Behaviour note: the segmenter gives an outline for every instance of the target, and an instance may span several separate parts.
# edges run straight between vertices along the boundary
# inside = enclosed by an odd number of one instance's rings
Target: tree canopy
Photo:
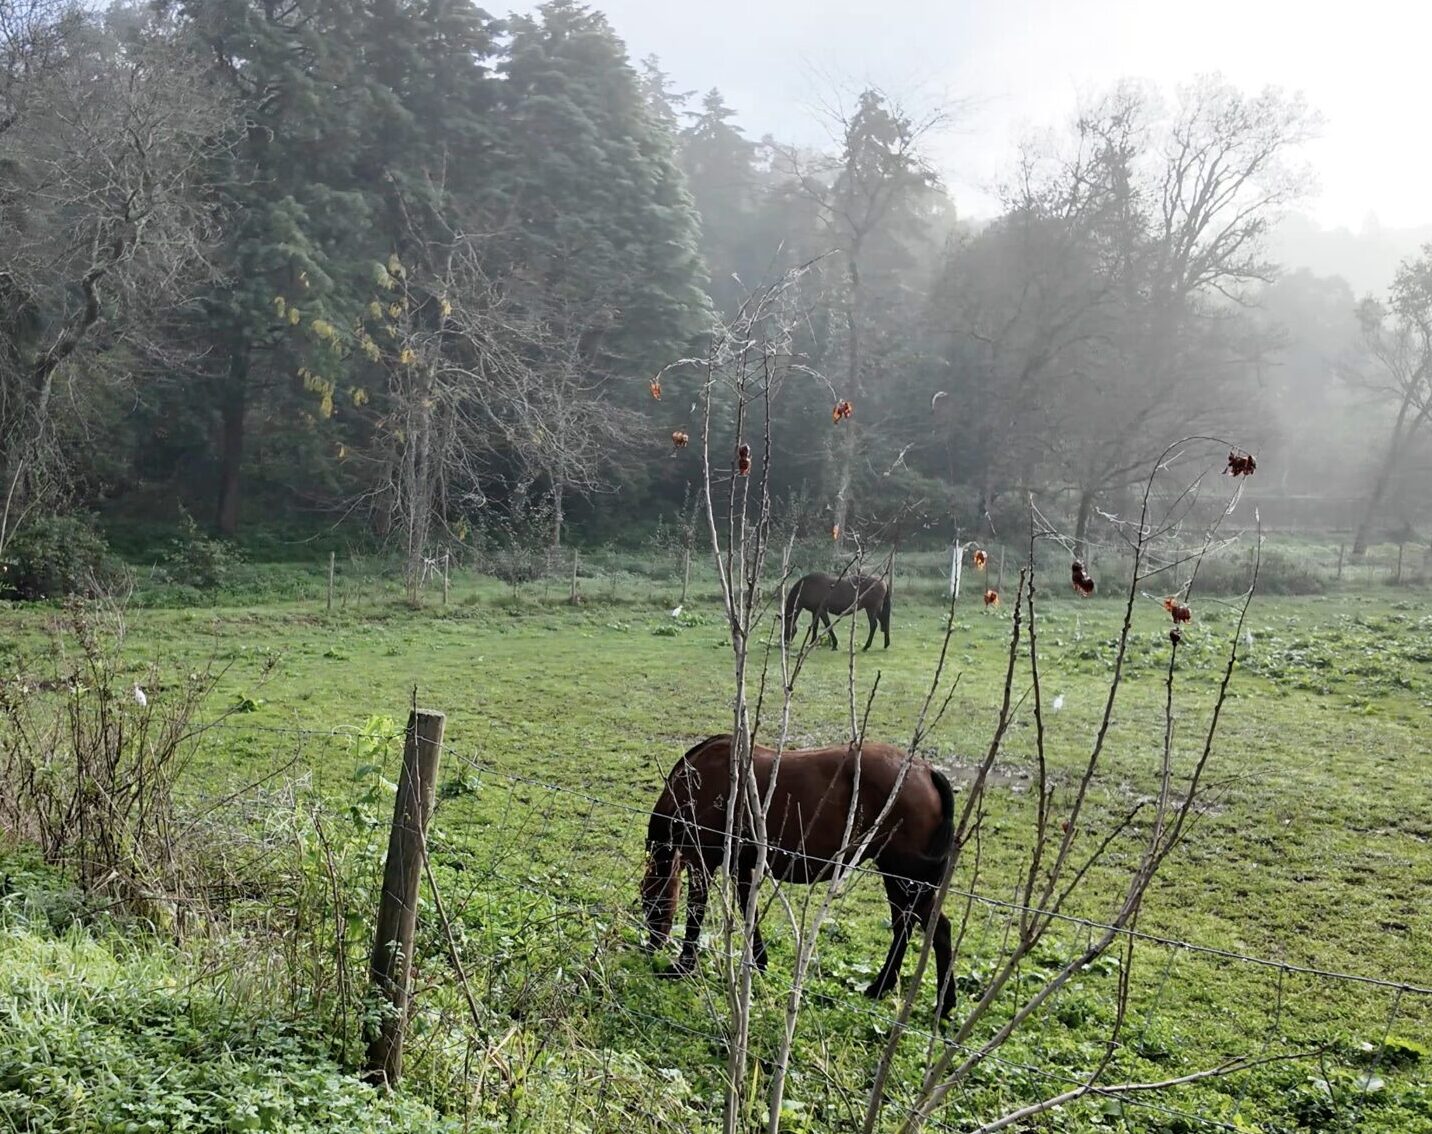
[[[653,57],[634,67],[605,15],[571,0],[503,20],[467,1],[191,0],[99,12],[61,0],[20,0],[3,8],[0,65],[0,466],[5,501],[0,541],[33,516],[81,507],[141,518],[174,495],[230,536],[258,517],[346,523],[402,544],[414,564],[500,510],[544,504],[554,541],[570,526],[598,526],[613,492],[623,521],[653,520],[689,498],[698,470],[671,457],[669,436],[691,426],[682,371],[652,376],[702,346],[755,286],[805,264],[792,336],[804,380],[787,383],[773,423],[782,460],[772,489],[814,531],[978,528],[1030,490],[1064,511],[1083,544],[1154,453],[1186,432],[1222,432],[1281,452],[1280,491],[1323,491],[1319,445],[1352,464],[1351,488],[1389,509],[1410,498],[1397,488],[1425,456],[1425,262],[1409,262],[1385,298],[1359,307],[1341,281],[1280,274],[1265,252],[1269,228],[1305,188],[1295,156],[1315,119],[1298,101],[1202,79],[1166,102],[1124,83],[1013,163],[998,217],[965,221],[932,158],[944,117],[872,88],[835,98],[825,151],[747,137],[722,91],[684,92]],[[845,399],[855,409],[833,429],[830,406]]]

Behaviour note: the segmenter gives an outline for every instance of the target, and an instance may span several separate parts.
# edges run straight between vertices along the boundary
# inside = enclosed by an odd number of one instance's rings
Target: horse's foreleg
[[[705,915],[709,883],[709,878],[702,862],[697,858],[690,862],[686,928],[681,951],[668,976],[685,976],[695,971],[701,930]]]
[[[892,922],[892,943],[886,959],[881,969],[865,992],[866,996],[872,999],[882,998],[896,986],[908,943],[915,927],[916,915],[908,884],[886,876],[884,882],[890,906]]]
[[[738,879],[737,888],[739,907],[744,917],[749,917],[754,898],[751,872],[742,870]],[[766,948],[760,930],[759,918],[755,917],[753,924],[752,955],[757,969],[764,972],[768,962]]]

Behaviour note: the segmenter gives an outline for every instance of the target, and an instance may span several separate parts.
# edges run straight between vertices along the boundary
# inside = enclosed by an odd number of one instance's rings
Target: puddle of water
[[[1005,765],[995,764],[986,775],[986,788],[1007,789],[1016,792],[1027,791],[1032,781],[1032,775],[1029,771]],[[957,788],[966,788],[973,784],[979,772],[979,765],[937,765]]]

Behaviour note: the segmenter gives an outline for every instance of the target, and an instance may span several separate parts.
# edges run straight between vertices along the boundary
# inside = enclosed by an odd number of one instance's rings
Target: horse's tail
[[[947,861],[954,848],[954,816],[956,803],[954,791],[947,777],[938,769],[931,767],[930,772],[932,781],[940,797],[942,814],[940,822],[932,836],[926,850],[926,854],[929,859],[937,861],[943,866]]]

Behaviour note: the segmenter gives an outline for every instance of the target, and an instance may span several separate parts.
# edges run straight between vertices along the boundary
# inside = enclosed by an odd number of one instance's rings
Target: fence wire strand
[[[591,782],[573,786],[506,769],[445,741],[443,754],[477,777],[476,792],[487,783],[507,784],[507,803],[488,828],[487,855],[479,868],[464,866],[465,884],[452,916],[460,919],[472,906],[482,907],[484,893],[503,887],[527,893],[556,913],[549,920],[576,915],[607,926],[610,933],[640,938],[645,925],[636,910],[635,887],[620,900],[561,892],[549,881],[514,865],[536,845],[553,850],[552,825],[560,811],[559,798],[581,806],[582,820],[561,850],[571,862],[590,844],[596,830],[613,817],[640,819],[643,831],[650,807],[604,797]],[[1286,982],[1291,976],[1393,992],[1393,1004],[1383,1029],[1384,1047],[1406,997],[1432,997],[1432,988],[1406,981],[1298,964],[1125,927],[1020,902],[1018,896],[1003,898],[951,885],[949,897],[976,904],[988,912],[974,955],[984,957],[994,932],[1007,936],[1020,915],[1047,917],[1079,933],[1110,932],[1169,951],[1154,987],[1140,1032],[1140,1041],[1147,1035],[1179,957],[1187,955],[1276,971],[1277,983],[1271,1014],[1258,1051],[1229,1073],[1238,1074],[1267,1059],[1282,1025]],[[614,1021],[626,1021],[637,1034],[648,1035],[647,1028],[670,1030],[719,1048],[726,1042],[717,999],[702,991],[711,1029],[639,1008],[608,982],[602,985],[601,1005]],[[1197,1112],[1093,1083],[1086,1093],[1208,1130],[1240,1131],[1237,1119],[1253,1083],[1247,1074],[1233,1100],[1232,1122],[1208,1116],[1205,1105]],[[212,730],[287,735],[309,742],[319,739],[389,743],[403,739],[404,730],[372,732],[357,724],[326,729],[262,724],[225,719],[197,727],[196,735]],[[886,1029],[901,1025],[896,1015],[866,1002],[857,992],[843,997],[809,983],[801,991],[808,1000],[857,1014]],[[1061,1089],[1086,1085],[1087,1079],[990,1052],[983,1060],[992,1068],[1020,1074]],[[462,841],[469,831],[446,832],[439,827],[428,837],[435,861],[471,851]],[[979,1050],[977,1043],[954,1044],[936,1031],[907,1023],[904,1032],[934,1050],[951,1045],[969,1055]],[[766,972],[762,988],[773,1002],[797,991]],[[740,954],[723,958],[717,940],[703,945],[707,957],[740,962]],[[529,789],[547,796],[516,806],[517,789]],[[818,979],[841,979],[837,971],[827,972],[818,960],[811,973]],[[878,878],[875,867],[862,863],[847,870]],[[1359,1114],[1378,1064],[1375,1060],[1364,1082]],[[911,1114],[906,1103],[892,1096],[885,1105]],[[520,933],[542,923],[541,919],[525,921],[515,930]],[[926,1122],[936,1128],[954,1130],[934,1115]],[[439,801],[439,815],[449,812],[447,801]]]

